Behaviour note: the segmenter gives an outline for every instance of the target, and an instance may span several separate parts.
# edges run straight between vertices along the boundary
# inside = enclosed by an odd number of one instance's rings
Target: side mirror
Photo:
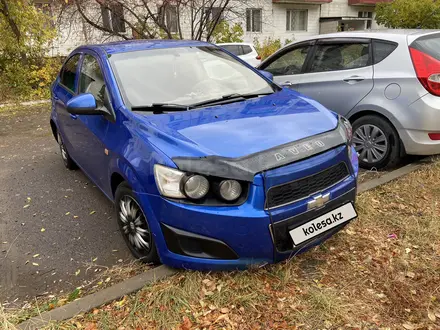
[[[97,105],[95,97],[92,94],[89,93],[85,94],[81,94],[74,97],[67,102],[67,111],[72,114],[79,115],[101,115],[105,113],[101,110],[97,109]]]
[[[268,79],[272,81],[273,81],[273,74],[267,71],[261,70],[259,70],[260,73]]]

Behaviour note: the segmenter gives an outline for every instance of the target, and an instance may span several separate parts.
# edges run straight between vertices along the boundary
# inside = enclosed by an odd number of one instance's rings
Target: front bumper
[[[154,235],[160,258],[163,263],[173,267],[206,270],[244,269],[251,265],[259,265],[281,261],[321,243],[342,228],[346,223],[325,232],[297,246],[288,246],[291,241],[288,231],[349,202],[355,203],[356,191],[357,163],[353,158],[350,175],[340,182],[319,193],[324,194],[330,193],[332,199],[321,208],[308,211],[308,203],[316,194],[290,204],[269,211],[264,209],[265,201],[265,192],[262,183],[263,177],[258,174],[250,186],[248,199],[244,204],[236,206],[209,206],[185,204],[169,200],[157,195],[138,194]],[[307,171],[311,171],[319,165],[321,170],[344,159],[349,164],[346,151],[343,147],[325,154],[291,165],[289,175],[305,175]],[[280,178],[284,180],[287,175],[282,167],[268,174],[267,182],[275,182]]]

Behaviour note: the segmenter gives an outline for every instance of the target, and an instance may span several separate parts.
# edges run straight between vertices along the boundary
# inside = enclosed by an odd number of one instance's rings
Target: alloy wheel
[[[388,149],[388,140],[384,132],[378,127],[370,124],[366,124],[361,126],[357,128],[353,135],[353,142],[355,149],[358,153],[359,159],[366,163],[376,163],[381,161],[387,155]]]
[[[152,247],[152,236],[144,214],[136,200],[127,194],[120,199],[118,218],[120,222],[120,227],[122,232],[130,246],[140,254],[147,255],[150,251]]]

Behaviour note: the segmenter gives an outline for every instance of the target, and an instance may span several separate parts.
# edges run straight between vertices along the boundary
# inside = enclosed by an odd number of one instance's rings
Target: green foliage
[[[223,20],[217,24],[212,35],[212,39],[217,43],[224,43],[243,42],[242,38],[244,34],[243,27],[239,24],[234,24],[232,27],[227,21]]]
[[[274,53],[283,46],[280,40],[281,39],[276,39],[269,37],[268,36],[261,44],[260,42],[256,37],[254,40],[254,45],[258,53],[264,61],[264,59],[265,59]]]
[[[285,39],[284,43],[284,47],[285,46],[293,42],[295,40],[293,39]]]
[[[395,0],[390,3],[381,3],[377,5],[376,10],[377,15],[376,19],[378,23],[384,25],[389,28],[413,28],[436,29],[440,28],[440,1],[430,0]]]
[[[53,59],[46,59],[47,51],[51,41],[55,38],[56,34],[51,18],[33,6],[32,1],[28,0],[6,0],[6,8],[3,1],[0,2],[0,100],[11,99],[25,99],[47,97],[49,93],[48,87],[53,80],[59,68],[59,60]]]

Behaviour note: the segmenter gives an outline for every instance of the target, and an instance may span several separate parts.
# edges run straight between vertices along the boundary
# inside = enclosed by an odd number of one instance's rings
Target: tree
[[[390,3],[382,3],[377,5],[376,10],[376,19],[378,23],[384,25],[389,28],[412,28],[435,29],[440,28],[440,1],[434,0],[395,0]]]
[[[43,97],[47,96],[46,87],[53,81],[53,74],[57,67],[53,65],[53,62],[45,58],[49,46],[56,34],[51,19],[43,11],[36,8],[31,0],[0,0],[0,99],[11,98],[22,96],[29,98],[34,96]]]
[[[243,42],[242,38],[244,34],[243,29],[240,24],[236,23],[232,26],[226,21],[224,20],[218,24],[215,28],[213,34],[213,40],[217,43],[226,43]]]
[[[159,38],[174,39],[212,40],[214,35],[218,33],[217,26],[223,22],[227,13],[234,15],[235,8],[230,8],[231,0],[108,0],[69,0],[66,5],[66,0],[58,0],[59,4],[63,7],[68,17],[72,17],[72,10],[79,14],[82,20],[94,29],[102,32],[103,34],[121,39],[131,39],[136,38],[155,39]],[[237,28],[234,24],[230,33],[235,34]]]
[[[35,58],[43,56],[48,43],[55,37],[55,31],[48,16],[36,8],[30,0],[0,0],[0,58],[12,60],[20,59],[20,61],[25,62],[31,57]]]

